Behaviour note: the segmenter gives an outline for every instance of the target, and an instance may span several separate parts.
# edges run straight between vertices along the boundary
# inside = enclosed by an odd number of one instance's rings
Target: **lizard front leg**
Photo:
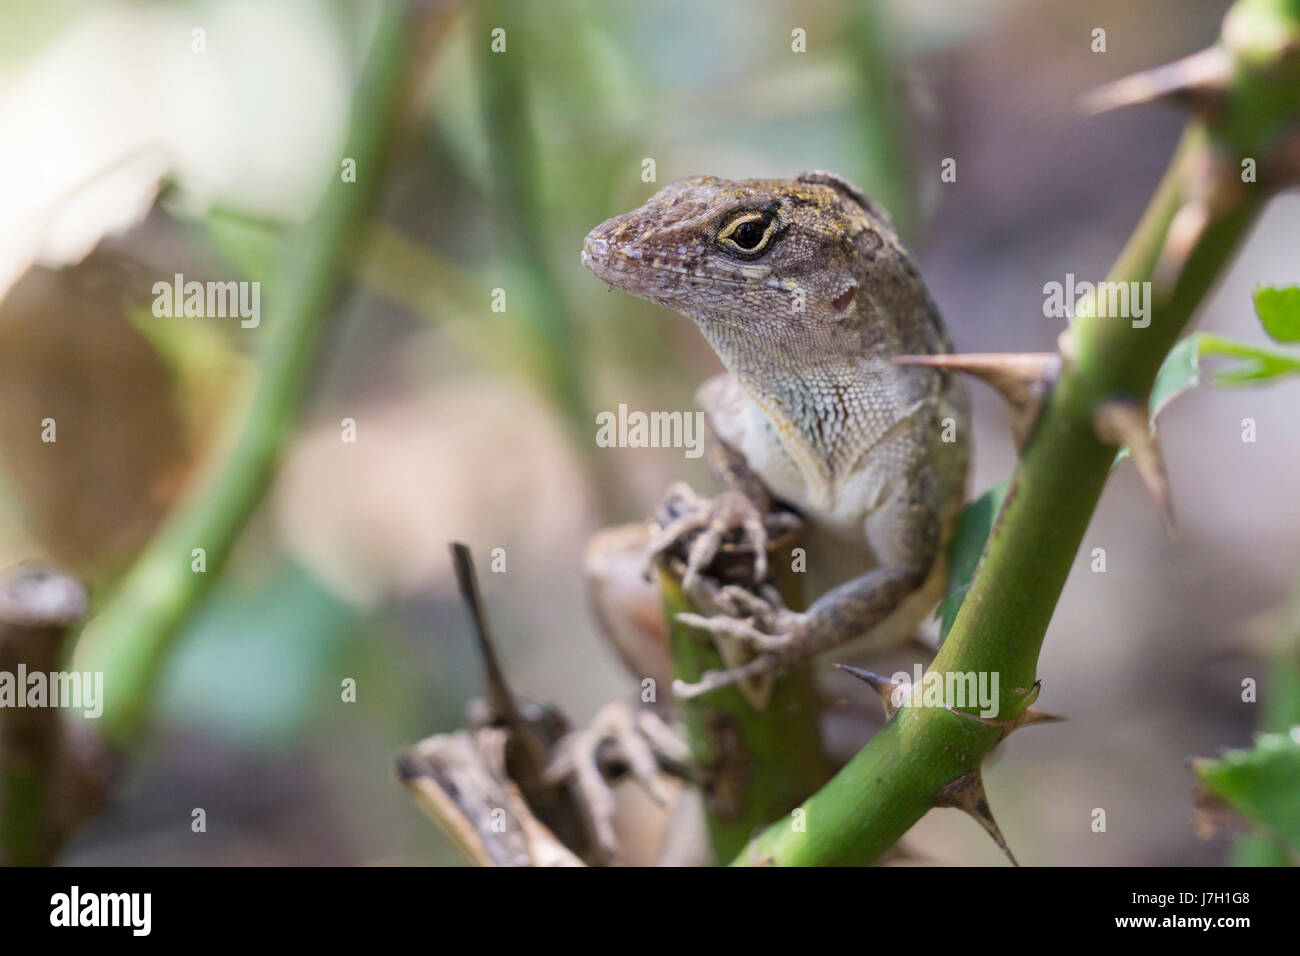
[[[767,577],[767,545],[769,538],[799,527],[800,521],[792,512],[775,510],[773,498],[763,481],[749,466],[744,457],[720,438],[718,433],[744,412],[745,396],[733,378],[724,374],[711,379],[700,389],[696,399],[706,414],[703,441],[706,464],[723,491],[713,498],[701,497],[682,481],[671,485],[655,516],[656,527],[646,553],[647,570],[663,553],[679,548],[685,555],[685,571],[681,581],[687,593],[696,594],[701,574],[707,569],[728,535],[738,533],[754,554],[754,580],[759,583]]]
[[[876,629],[924,584],[940,550],[942,535],[940,504],[927,468],[921,468],[919,474],[897,480],[880,506],[864,520],[865,540],[879,560],[878,567],[825,593],[802,614],[783,608],[773,590],[767,589],[762,597],[733,586],[723,589],[723,595],[744,615],[707,617],[691,614],[679,615],[681,621],[752,648],[758,655],[746,664],[726,670],[707,672],[697,684],[675,683],[676,696],[688,698],[765,674],[781,671]]]

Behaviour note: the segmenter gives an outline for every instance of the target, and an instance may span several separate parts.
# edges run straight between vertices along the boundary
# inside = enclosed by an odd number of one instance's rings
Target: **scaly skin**
[[[787,180],[728,181],[699,176],[668,185],[641,207],[595,227],[586,240],[581,260],[601,279],[632,294],[675,309],[694,320],[728,371],[705,384],[698,397],[722,453],[709,456],[718,477],[731,491],[725,511],[736,524],[745,518],[734,502],[737,491],[765,510],[773,497],[795,509],[806,521],[810,568],[835,584],[800,614],[733,588],[725,595],[735,614],[683,619],[751,647],[759,656],[742,667],[707,674],[699,684],[678,688],[679,695],[699,693],[780,669],[861,636],[904,637],[933,604],[946,536],[962,502],[968,454],[968,406],[963,386],[954,374],[939,369],[893,364],[896,355],[950,352],[947,335],[921,277],[885,213],[840,176],[818,172]],[[692,571],[698,572],[712,555],[692,552]]]

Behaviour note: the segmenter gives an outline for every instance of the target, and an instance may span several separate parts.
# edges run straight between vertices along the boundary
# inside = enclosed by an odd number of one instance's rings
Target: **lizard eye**
[[[775,218],[768,212],[748,212],[740,215],[729,223],[719,232],[718,241],[723,248],[750,257],[760,254],[770,242],[775,232]]]
[[[751,250],[757,246],[762,237],[762,231],[758,223],[753,221],[746,221],[737,226],[732,235],[733,242],[747,250]]]

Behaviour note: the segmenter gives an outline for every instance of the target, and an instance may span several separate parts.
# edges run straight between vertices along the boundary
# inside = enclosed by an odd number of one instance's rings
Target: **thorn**
[[[886,720],[892,718],[899,708],[902,699],[895,700],[898,690],[910,686],[902,682],[897,682],[868,670],[835,662],[833,666],[850,674],[869,684],[881,698],[884,709]]]
[[[974,720],[988,726],[1002,729],[1002,739],[1018,729],[1029,724],[1066,721],[1066,717],[1036,710],[1029,705],[1014,718],[1002,719],[986,717],[949,706],[945,708],[953,714]],[[1031,705],[1038,697],[1041,687],[1041,679],[1030,688],[1026,703]]]
[[[1006,720],[995,718],[989,718],[952,707],[946,707],[951,713],[974,720],[988,726],[1002,729],[1004,737],[1026,725],[1037,723],[1058,722],[1067,720],[1065,716],[1051,714],[1031,708],[1026,709],[1014,718]]]
[[[1099,87],[1080,98],[1079,105],[1084,114],[1094,115],[1128,106],[1167,101],[1185,108],[1207,119],[1212,118],[1224,101],[1232,72],[1232,55],[1223,47],[1215,45],[1171,63],[1140,72]]]
[[[893,360],[895,364],[949,368],[972,375],[984,381],[997,391],[1008,405],[1012,434],[1017,449],[1023,448],[1031,434],[1049,388],[1056,378],[1060,367],[1060,356],[1056,353],[967,353],[962,354],[912,355],[897,356]]]
[[[1157,438],[1144,405],[1132,399],[1113,399],[1102,404],[1095,410],[1093,423],[1096,435],[1103,443],[1129,448],[1140,476],[1157,505],[1168,532],[1172,534],[1176,526],[1165,467]]]
[[[1053,714],[1029,708],[1011,722],[1010,730],[1014,730],[1024,726],[1037,723],[1063,722],[1069,719],[1062,715]]]
[[[981,771],[977,768],[949,782],[935,799],[934,806],[941,808],[953,808],[961,810],[976,820],[986,831],[1007,856],[1013,866],[1019,866],[991,813],[982,780]]]

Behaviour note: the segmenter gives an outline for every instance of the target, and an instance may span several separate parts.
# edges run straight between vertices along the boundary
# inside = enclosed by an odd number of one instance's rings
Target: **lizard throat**
[[[793,343],[756,347],[756,339],[762,339],[766,331],[756,323],[744,326],[713,315],[695,316],[697,324],[719,358],[758,409],[801,474],[811,505],[829,508],[839,478],[849,473],[879,435],[888,429],[888,410],[880,406],[882,370],[875,363],[844,357],[840,343],[824,342],[819,349],[806,339],[799,348]]]
[[[851,376],[847,370],[814,369],[809,374],[783,380],[777,386],[739,373],[736,378],[767,420],[779,441],[796,465],[806,486],[809,503],[818,508],[833,508],[839,481],[851,473],[862,457],[888,429],[882,410],[871,406],[870,378],[861,371]]]

